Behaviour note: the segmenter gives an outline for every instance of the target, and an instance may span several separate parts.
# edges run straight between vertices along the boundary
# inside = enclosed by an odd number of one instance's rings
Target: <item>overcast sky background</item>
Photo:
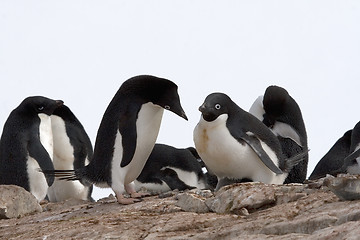
[[[0,0],[0,123],[1,129],[9,114],[26,96],[41,95],[55,99],[63,99],[83,124],[94,144],[97,130],[106,107],[124,80],[136,75],[149,74],[170,79],[178,85],[182,105],[189,118],[188,122],[170,112],[165,111],[158,141],[178,147],[193,146],[192,132],[200,117],[199,107],[208,94],[217,91],[226,93],[243,109],[248,110],[253,102],[270,84],[285,87],[301,108],[307,129],[310,152],[308,176],[319,160],[345,131],[352,129],[360,119],[359,95],[360,85],[360,0],[282,1],[211,1],[207,0],[197,1],[110,1],[71,0],[53,1]],[[95,190],[93,198],[107,196],[112,190],[103,191]]]

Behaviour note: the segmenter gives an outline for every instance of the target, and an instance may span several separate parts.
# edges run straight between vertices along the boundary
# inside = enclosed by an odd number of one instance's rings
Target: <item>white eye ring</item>
[[[221,107],[221,105],[219,104],[215,104],[215,109],[219,110]]]
[[[39,109],[37,110],[42,111],[44,108],[44,106],[41,106],[37,108]]]
[[[169,105],[165,105],[164,107],[166,110],[170,110],[170,106]]]

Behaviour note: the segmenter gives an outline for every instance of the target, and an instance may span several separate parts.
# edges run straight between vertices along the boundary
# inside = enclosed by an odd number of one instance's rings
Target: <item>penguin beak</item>
[[[206,111],[205,103],[201,105],[198,110],[203,113],[204,113],[205,109]]]
[[[181,105],[178,106],[170,109],[164,108],[171,111],[181,117],[185,119],[185,120],[189,120],[188,119],[185,113],[185,112],[182,108]]]
[[[182,108],[181,113],[179,116],[183,118],[188,121],[188,119],[183,109]]]

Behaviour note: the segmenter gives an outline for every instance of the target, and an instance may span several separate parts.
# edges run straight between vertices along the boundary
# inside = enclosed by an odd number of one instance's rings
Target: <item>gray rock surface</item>
[[[257,183],[245,183],[225,187],[214,195],[208,192],[197,191],[169,194],[169,197],[160,198],[156,196],[147,197],[141,202],[130,205],[120,205],[111,197],[95,203],[72,201],[43,204],[44,212],[26,216],[16,219],[0,219],[0,236],[4,239],[144,239],[207,239],[291,239],[359,239],[360,230],[360,200],[348,201],[342,201],[324,185],[317,188],[309,188],[307,184],[301,185],[269,185]],[[181,210],[177,205],[181,198],[181,193],[187,199],[186,203],[195,206],[199,199],[204,202],[225,213],[217,213],[213,212],[199,213]],[[228,205],[224,209],[221,201]],[[224,198],[228,196],[231,200]]]
[[[0,185],[0,218],[16,218],[32,213],[37,212],[41,212],[42,209],[37,200],[32,194],[21,187],[13,185]]]
[[[250,212],[259,209],[269,208],[277,204],[281,204],[298,200],[300,198],[308,196],[304,191],[305,185],[300,184],[278,185],[268,185],[258,182],[254,183],[252,182],[248,183],[235,184],[223,187],[217,192],[216,192],[214,197],[210,198],[205,201],[210,210],[217,213],[232,213],[236,214],[241,213],[246,209]]]
[[[341,199],[344,200],[356,200],[360,199],[360,176],[358,175],[339,175],[338,177],[330,178],[325,179],[324,184]]]
[[[180,207],[183,210],[189,212],[202,213],[206,213],[210,211],[206,204],[205,203],[205,199],[198,195],[190,193],[181,193],[177,195],[177,199],[176,206]]]

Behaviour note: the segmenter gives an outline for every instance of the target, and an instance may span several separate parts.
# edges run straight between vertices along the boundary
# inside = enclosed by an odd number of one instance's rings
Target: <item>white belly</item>
[[[51,159],[53,159],[53,137],[51,125],[51,119],[48,115],[41,113],[42,114],[38,114],[40,121],[39,131],[40,141],[41,143],[48,153]]]
[[[52,127],[53,137],[53,144],[54,148],[53,153],[54,157],[53,161],[55,170],[56,169],[60,169],[64,170],[69,169],[73,170],[74,154],[73,156],[74,150],[74,149],[70,142],[70,139],[67,137],[65,123],[60,117],[52,115],[54,116],[51,116]]]
[[[44,174],[39,171],[41,169],[37,161],[33,157],[28,156],[27,165],[27,171],[29,179],[30,191],[37,199],[39,201],[43,200],[45,197],[48,189],[48,185]],[[52,161],[53,153],[53,140],[51,126],[51,121],[50,116],[42,113],[38,115],[40,119],[39,132],[40,141],[42,145],[48,153]]]
[[[346,173],[353,174],[360,174],[360,157],[357,157],[356,160],[356,164],[355,164],[348,166],[347,167],[346,171],[348,172]],[[358,144],[353,152],[355,152],[360,148],[360,144]]]
[[[48,194],[47,192],[50,201],[52,202],[56,202],[63,201],[69,199],[73,199],[88,200],[89,187],[84,186],[81,182],[77,180],[75,181],[69,181],[55,180],[52,186],[48,188]]]
[[[143,183],[136,180],[134,181],[135,185],[135,190],[138,191],[140,191],[142,187],[143,188],[147,189],[148,191],[152,193],[157,194],[165,192],[171,191],[171,188],[164,182],[161,183],[163,184],[149,183]]]
[[[42,172],[39,171],[40,167],[37,161],[33,158],[29,156],[27,162],[27,170],[29,181],[30,188],[30,192],[34,195],[39,202],[43,200],[47,194],[48,186],[45,176]]]
[[[251,107],[250,106],[249,112],[261,121],[263,121],[264,117],[263,116],[265,113],[263,106],[263,96],[259,96],[254,102]]]
[[[74,149],[66,133],[65,123],[60,117],[52,115],[51,117],[53,136],[53,144],[54,148],[53,157],[54,168],[57,170],[74,170]],[[49,200],[53,202],[63,201],[72,198],[76,199],[87,200],[89,188],[85,186],[78,180],[74,181],[66,181],[55,179],[53,186],[49,187],[48,194]]]
[[[138,114],[138,117],[136,125],[137,136],[135,153],[130,163],[126,167],[122,168],[120,166],[123,152],[122,145],[122,136],[118,131],[115,142],[115,148],[112,163],[111,175],[112,179],[112,187],[116,194],[120,194],[124,193],[124,184],[127,185],[136,179],[140,174],[155,144],[159,131],[162,117],[164,109],[159,106],[151,103],[147,103],[142,106]]]
[[[189,186],[192,187],[199,189],[205,189],[205,182],[200,180],[195,172],[191,172],[185,171],[181,169],[173,167],[169,167],[169,166],[165,168],[168,168],[174,170],[177,174],[178,178],[184,183]]]
[[[194,131],[194,142],[197,150],[201,158],[209,169],[219,178],[224,178],[224,177],[237,179],[248,178],[254,181],[258,181],[266,183],[282,183],[286,177],[286,174],[277,175],[267,168],[257,155],[248,144],[242,144],[232,137],[226,126],[227,114],[222,114],[214,122],[206,122],[201,116],[201,119]],[[272,152],[268,146],[262,142],[261,143],[264,149],[272,159],[277,159],[274,152]],[[278,166],[278,162],[274,163]]]

